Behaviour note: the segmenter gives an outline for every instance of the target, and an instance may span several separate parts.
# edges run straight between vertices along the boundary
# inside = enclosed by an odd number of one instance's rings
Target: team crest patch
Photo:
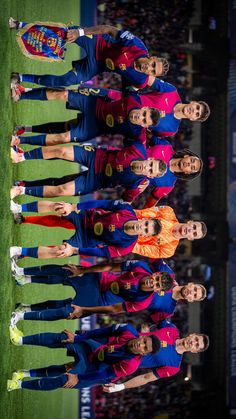
[[[166,112],[163,110],[158,112],[160,113],[160,116],[162,118],[164,118],[166,116]]]
[[[130,282],[126,282],[124,286],[125,289],[128,290],[131,288],[131,283]]]
[[[166,348],[167,346],[167,341],[161,341],[161,347]]]
[[[106,116],[106,123],[108,127],[112,128],[114,125],[114,119],[113,115],[109,114]]]
[[[98,353],[98,360],[101,362],[103,362],[105,357],[104,355],[104,351],[102,348]]]
[[[108,177],[112,176],[112,171],[113,173],[112,167],[110,163],[109,162],[106,166],[105,171],[106,176],[110,176]]]
[[[116,228],[114,224],[110,224],[109,227],[109,231],[111,232],[115,232]]]
[[[97,222],[96,224],[95,222],[94,228],[94,232],[95,234],[100,236],[101,234],[102,236],[103,230],[103,224],[101,222]]]
[[[109,58],[108,57],[105,61],[105,63],[108,69],[113,70],[115,69],[115,66],[113,61]]]
[[[114,281],[110,286],[110,288],[113,294],[117,294],[115,295],[119,294],[119,285],[117,281]]]
[[[124,118],[122,116],[118,116],[118,123],[121,124],[124,122]]]
[[[160,296],[164,296],[165,294],[165,292],[163,291],[161,291],[157,294]]]
[[[119,64],[119,68],[123,71],[127,70],[125,69],[127,68],[125,64]]]
[[[109,345],[108,348],[108,352],[110,353],[114,353],[115,351],[115,346],[113,345]]]

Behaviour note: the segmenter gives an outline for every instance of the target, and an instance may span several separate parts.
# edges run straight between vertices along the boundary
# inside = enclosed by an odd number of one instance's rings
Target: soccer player
[[[46,134],[35,136],[20,136],[20,144],[49,145],[61,144],[74,141],[79,142],[87,141],[97,136],[102,133],[108,132],[112,134],[120,134],[134,138],[140,137],[145,141],[146,128],[150,128],[154,134],[163,137],[174,135],[178,131],[181,119],[187,119],[193,121],[204,121],[209,117],[210,111],[209,106],[204,102],[199,102],[193,101],[189,103],[182,103],[175,87],[170,84],[157,79],[156,85],[156,89],[151,91],[140,94],[129,92],[123,95],[118,93],[110,89],[78,88],[78,92],[70,90],[52,90],[43,88],[35,89],[25,92],[19,92],[18,96],[18,100],[62,100],[67,103],[67,108],[80,110],[83,115],[79,114],[77,122],[57,123],[52,123],[35,126],[22,127],[21,131],[16,130],[16,135],[20,132],[41,132]],[[13,140],[12,145],[19,145],[19,140]],[[157,111],[159,116],[155,116]],[[69,127],[69,131],[65,131]]]
[[[185,223],[180,223],[171,207],[166,206],[149,208],[141,210],[134,210],[130,204],[113,201],[94,201],[76,204],[60,203],[48,201],[40,201],[27,204],[23,204],[20,208],[22,212],[50,212],[55,211],[60,214],[67,215],[63,217],[56,215],[25,217],[21,215],[15,220],[19,223],[29,223],[53,227],[62,227],[70,229],[76,229],[75,235],[61,246],[32,248],[11,247],[10,256],[28,256],[41,258],[62,257],[70,256],[74,254],[87,255],[109,258],[126,255],[131,252],[150,258],[168,258],[174,254],[180,239],[194,240],[202,238],[206,235],[207,229],[205,223],[200,221],[189,221]],[[105,246],[98,248],[99,244]],[[79,215],[74,211],[79,210]]]
[[[88,167],[88,170],[77,175],[69,175],[62,178],[53,178],[31,181],[18,181],[16,186],[11,187],[11,198],[24,194],[33,196],[48,197],[80,195],[102,188],[119,184],[126,188],[122,196],[123,199],[130,202],[141,192],[145,190],[148,185],[152,186],[151,196],[148,200],[146,206],[149,207],[155,205],[158,200],[164,196],[168,195],[174,187],[177,179],[186,180],[191,180],[197,177],[202,172],[203,163],[199,156],[191,151],[186,149],[176,152],[173,149],[170,143],[165,139],[152,137],[155,141],[155,145],[147,149],[141,143],[134,140],[124,139],[125,147],[121,150],[94,148],[90,146],[56,147],[45,147],[36,149],[23,153],[18,153],[13,150],[12,158],[14,162],[35,159],[61,158],[70,161],[75,161]],[[135,155],[137,159],[138,175],[134,173]],[[12,202],[11,207],[13,212],[18,212],[18,207]],[[142,162],[142,158],[148,159]]]
[[[104,391],[110,393],[132,388],[139,387],[163,378],[167,378],[176,374],[180,371],[183,355],[183,354],[188,352],[195,353],[199,353],[208,349],[209,345],[209,338],[206,334],[192,333],[185,337],[181,338],[178,330],[174,324],[164,320],[158,327],[155,332],[151,331],[161,340],[161,349],[157,354],[153,355],[151,354],[144,357],[141,362],[140,368],[150,368],[146,373],[137,376],[120,384],[111,383],[104,385]]]
[[[127,84],[135,87],[141,89],[147,86],[152,86],[155,82],[155,78],[166,75],[169,69],[168,61],[164,58],[159,58],[155,56],[149,56],[147,48],[141,40],[130,32],[126,30],[119,30],[118,28],[108,25],[100,25],[95,27],[83,28],[76,26],[68,28],[67,39],[68,43],[74,42],[85,50],[86,56],[79,60],[72,62],[72,69],[68,72],[60,76],[56,75],[41,75],[12,73],[11,82],[12,85],[22,82],[27,82],[49,87],[54,87],[68,86],[82,83],[103,72],[115,72],[124,78]],[[17,29],[25,26],[26,22],[20,22],[13,19],[9,22],[10,27]]]
[[[74,254],[81,254],[89,256],[93,256],[109,258],[121,256],[125,255],[131,252],[137,242],[139,235],[146,237],[158,235],[160,228],[160,222],[156,219],[153,220],[149,219],[138,220],[135,212],[130,204],[118,201],[91,201],[73,205],[48,201],[44,201],[32,203],[21,209],[28,211],[50,212],[55,211],[64,214],[69,214],[62,217],[54,215],[43,218],[47,225],[63,227],[69,229],[76,230],[75,234],[70,239],[65,241],[63,245],[49,248],[45,247],[23,250],[29,256],[41,258],[64,257]],[[37,222],[36,217],[30,219],[26,217],[23,222]],[[38,217],[38,222],[44,221],[41,217]],[[20,251],[15,248],[16,253]]]
[[[35,345],[46,346],[50,348],[63,348],[67,349],[67,354],[74,357],[74,363],[70,368],[68,374],[66,365],[52,366],[29,371],[13,374],[13,380],[8,380],[8,391],[14,390],[20,388],[35,390],[52,390],[63,387],[70,388],[78,388],[90,387],[117,379],[127,375],[131,374],[138,369],[143,356],[150,353],[156,353],[160,348],[160,341],[155,335],[143,336],[132,326],[128,324],[122,325],[115,324],[109,327],[97,329],[80,334],[74,334],[68,331],[60,333],[43,333],[30,336],[25,336],[15,327],[10,327],[10,335],[12,343],[16,345]],[[36,380],[19,381],[18,378],[30,377],[44,377]]]
[[[74,298],[58,301],[46,301],[42,303],[28,305],[21,303],[12,315],[11,325],[15,326],[19,320],[55,320],[63,318],[77,318],[97,313],[113,314],[138,312],[142,310],[148,310],[153,321],[157,322],[172,315],[178,301],[183,300],[190,302],[203,300],[206,296],[206,290],[202,285],[191,283],[181,286],[173,279],[174,273],[164,261],[158,260],[153,266],[143,261],[128,261],[118,264],[97,265],[86,268],[74,265],[70,266],[50,265],[28,268],[19,268],[13,260],[14,275],[17,283],[23,285],[28,283],[53,284],[71,285],[77,294]],[[123,272],[119,276],[109,271]],[[72,271],[74,277],[70,277]]]
[[[97,148],[87,145],[82,146],[60,147],[48,147],[36,148],[30,152],[20,153],[16,153],[13,149],[13,159],[20,161],[31,159],[51,159],[60,158],[66,160],[75,162],[87,166],[88,170],[79,174],[76,179],[63,185],[53,186],[42,186],[26,188],[18,187],[12,187],[11,192],[12,198],[24,192],[33,196],[48,197],[66,195],[70,196],[75,195],[83,195],[103,188],[114,187],[118,185],[125,187],[122,197],[126,202],[132,202],[139,193],[145,190],[149,183],[157,177],[162,176],[166,170],[166,164],[161,160],[153,158],[148,158],[148,154],[145,146],[138,141],[126,139],[124,141],[125,147],[121,149],[107,148],[109,149]]]

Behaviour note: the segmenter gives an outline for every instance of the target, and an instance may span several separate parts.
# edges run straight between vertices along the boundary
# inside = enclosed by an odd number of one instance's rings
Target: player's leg
[[[52,89],[44,88],[24,88],[23,86],[16,84],[11,87],[13,101],[16,102],[24,100],[38,100],[42,101],[61,100],[67,102],[68,98],[68,91],[65,89],[56,90]]]
[[[16,257],[29,257],[42,259],[61,258],[71,256],[75,254],[78,254],[78,249],[79,245],[76,246],[78,247],[72,246],[68,241],[60,245],[52,246],[27,247],[13,246],[10,249],[10,256],[11,258]]]
[[[38,276],[43,278],[50,277],[56,278],[53,281],[53,283],[63,283],[64,279],[71,276],[72,275],[71,271],[67,268],[67,265],[58,265],[54,264],[40,265],[30,267],[26,267],[22,268],[18,266],[15,260],[13,260],[11,265],[12,271],[14,275],[25,275],[29,276],[34,277]],[[57,280],[59,281],[61,282],[57,282]]]
[[[18,152],[14,150],[12,150],[12,159],[13,163],[17,163],[21,161],[30,160],[37,160],[41,159],[46,160],[53,160],[57,159],[69,161],[73,162],[75,161],[74,148],[73,146],[69,147],[59,147],[53,146],[55,147],[39,147],[29,151],[23,152]],[[77,162],[80,163],[80,161]]]
[[[27,345],[42,346],[50,348],[64,348],[65,346],[65,341],[67,340],[67,336],[66,333],[62,332],[60,333],[41,333],[33,335],[23,336],[21,338],[21,344],[20,342],[17,344],[22,345]]]
[[[11,146],[17,146],[23,144],[27,144],[45,146],[61,144],[65,144],[71,142],[71,138],[70,131],[66,131],[66,132],[57,133],[53,134],[43,134],[32,136],[12,136],[11,142]]]
[[[76,119],[71,120],[62,122],[49,122],[44,124],[34,125],[20,125],[16,126],[14,133],[22,142],[25,137],[21,137],[23,134],[28,133],[43,133],[47,134],[58,133],[62,133],[67,131],[70,130],[70,126],[78,121],[80,114],[78,114]],[[16,143],[11,145],[18,145],[19,143],[20,142]]]
[[[68,376],[65,374],[63,374],[57,377],[47,377],[39,379],[34,380],[20,381],[19,386],[19,388],[23,389],[43,391],[47,391],[54,390],[58,388],[62,388],[66,383],[68,380]]]
[[[8,22],[10,30],[11,29],[16,29],[16,30],[20,29],[24,27],[29,23],[27,22],[20,21],[16,19],[15,19],[12,17],[10,17]]]
[[[54,177],[35,180],[23,180],[15,181],[14,184],[16,186],[30,187],[41,186],[56,186],[64,184],[74,180],[83,173],[75,173],[73,174],[64,176],[60,178],[52,178]]]
[[[14,380],[21,380],[25,378],[31,377],[33,378],[40,377],[56,377],[67,372],[67,368],[68,368],[67,364],[63,364],[61,365],[52,365],[47,367],[34,369],[24,370],[20,370],[13,373],[12,378]]]
[[[24,82],[36,84],[47,87],[57,88],[58,87],[64,87],[72,85],[78,84],[77,77],[73,69],[68,72],[64,74],[59,76],[57,75],[48,75],[50,74],[44,75],[28,74],[12,73],[11,79],[11,83],[13,84],[24,83]]]
[[[30,320],[49,321],[53,321],[63,319],[67,319],[72,311],[73,313],[73,309],[71,306],[72,300],[73,299],[69,298],[64,300],[50,300],[36,304],[27,305],[23,305],[19,311],[19,309],[15,312],[12,313],[11,326],[15,326],[21,320]],[[25,344],[29,344],[27,339]],[[24,345],[24,338],[23,343]]]

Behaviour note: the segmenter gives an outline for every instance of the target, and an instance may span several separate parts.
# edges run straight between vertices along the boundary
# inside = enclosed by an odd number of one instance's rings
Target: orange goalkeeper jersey
[[[172,208],[168,206],[156,206],[154,207],[148,208],[141,210],[135,210],[138,219],[149,218],[157,218],[161,223],[162,228],[160,233],[156,236],[144,237],[139,237],[138,240],[133,249],[132,252],[151,258],[168,258],[172,256],[175,252],[176,248],[179,244],[179,240],[174,237],[172,232],[175,224],[179,222]]]

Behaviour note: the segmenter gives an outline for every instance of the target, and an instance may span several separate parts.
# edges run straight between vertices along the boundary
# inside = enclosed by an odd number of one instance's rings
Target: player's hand
[[[70,277],[79,276],[83,275],[84,271],[84,267],[73,264],[69,264],[64,266],[63,265],[63,269],[68,270],[73,274],[71,275],[70,276]]]
[[[57,253],[56,257],[60,257],[59,258],[72,256],[74,253],[74,249],[70,244],[66,243],[63,244],[59,246],[58,247]]]
[[[66,388],[71,388],[75,387],[78,382],[79,382],[78,376],[77,374],[73,374],[68,373],[64,374],[67,375],[68,379],[66,383],[65,383],[63,387]]]
[[[70,29],[69,31],[68,29],[67,36],[67,42],[70,43],[74,42],[75,40],[79,38],[80,34],[79,36],[79,30],[77,29]]]
[[[72,204],[64,202],[56,202],[54,205],[54,211],[61,215],[65,216],[70,214],[72,211]]]
[[[70,362],[66,364],[65,363],[66,372],[67,372],[71,371],[74,367],[75,363],[74,362]]]
[[[71,303],[71,307],[75,310],[69,315],[68,319],[72,319],[79,318],[83,315],[83,311],[82,307],[72,304]]]
[[[146,333],[150,332],[149,324],[147,323],[142,323],[141,326],[141,333]]]
[[[125,387],[124,384],[119,384],[110,383],[103,385],[103,391],[109,393],[117,392],[120,391],[124,390]]]
[[[69,330],[65,329],[63,332],[67,335],[67,339],[62,341],[62,343],[74,343],[75,334]]]

